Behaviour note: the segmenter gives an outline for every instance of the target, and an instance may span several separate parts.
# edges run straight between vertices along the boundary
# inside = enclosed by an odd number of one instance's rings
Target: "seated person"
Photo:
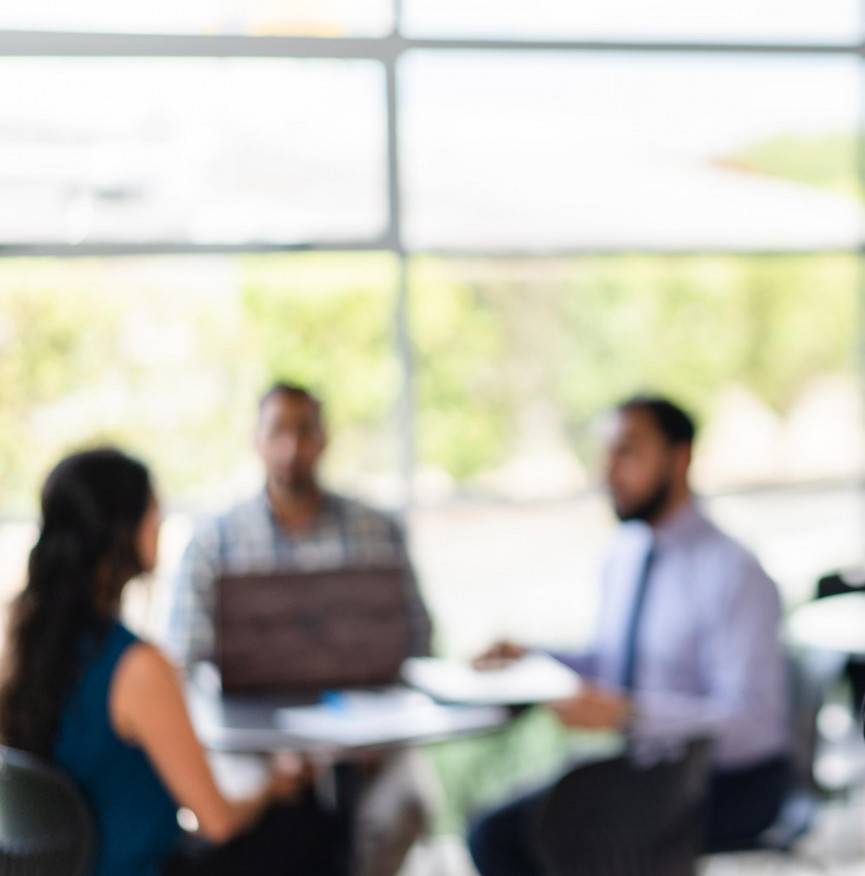
[[[217,787],[188,716],[181,687],[173,666],[156,648],[137,639],[119,620],[120,597],[130,577],[154,569],[161,516],[148,471],[142,464],[111,448],[70,455],[53,470],[42,491],[42,529],[30,556],[27,584],[13,604],[0,693],[0,742],[52,760],[75,779],[95,815],[99,844],[91,876],[236,876],[240,873],[334,875],[336,838],[331,820],[317,809],[300,769],[275,771],[263,791],[246,799],[226,799]],[[177,820],[178,807],[187,807],[196,815],[204,841],[186,849]]]
[[[754,835],[773,822],[787,786],[790,717],[786,664],[779,638],[780,604],[776,588],[747,549],[717,528],[695,504],[688,482],[695,428],[683,410],[662,398],[635,397],[616,409],[608,451],[606,477],[615,513],[623,523],[605,567],[603,594],[593,645],[584,653],[554,653],[556,657],[582,674],[586,682],[576,696],[551,707],[564,726],[622,729],[635,741],[712,735],[714,741],[705,838],[706,847]],[[470,850],[481,876],[534,876],[542,872],[532,844],[534,822],[547,789],[518,799],[480,821],[470,836]],[[480,658],[478,663],[520,657],[526,648],[503,641]]]
[[[276,382],[260,400],[254,443],[266,470],[265,486],[257,495],[200,526],[185,551],[175,584],[167,645],[185,665],[214,657],[214,620],[216,613],[217,582],[220,576],[389,564],[404,568],[405,600],[410,640],[407,656],[428,655],[430,647],[430,621],[418,589],[399,527],[388,517],[358,502],[322,489],[318,477],[318,465],[327,445],[321,403],[303,387]],[[395,752],[366,764],[369,775],[360,796],[356,834],[360,860],[358,872],[372,876],[394,876],[415,839],[427,824],[429,789],[422,762],[409,752]]]

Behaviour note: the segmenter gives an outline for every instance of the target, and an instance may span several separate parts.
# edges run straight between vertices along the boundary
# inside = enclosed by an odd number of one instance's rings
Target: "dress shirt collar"
[[[313,530],[320,526],[327,517],[335,513],[336,498],[329,491],[321,489],[322,501],[315,519],[311,524],[310,529]],[[275,511],[269,494],[265,485],[256,496],[259,506],[266,514],[274,527],[284,530]]]
[[[652,528],[652,541],[656,549],[662,549],[686,541],[698,531],[703,521],[703,518],[692,497],[686,503],[658,525]]]

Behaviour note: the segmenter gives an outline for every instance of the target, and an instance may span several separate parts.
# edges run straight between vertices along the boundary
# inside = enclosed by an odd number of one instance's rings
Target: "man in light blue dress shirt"
[[[553,654],[583,675],[585,683],[576,696],[551,707],[565,727],[626,728],[635,741],[710,735],[714,741],[705,840],[707,848],[755,835],[774,820],[787,785],[791,722],[786,664],[779,637],[780,603],[776,588],[750,552],[707,519],[695,502],[688,484],[695,425],[682,410],[663,398],[636,397],[617,408],[609,442],[606,477],[613,507],[622,524],[606,563],[601,607],[592,644],[585,652]],[[534,824],[545,790],[512,802],[479,822],[469,837],[472,854],[481,876],[542,876],[533,845]],[[505,642],[492,647],[480,661],[517,658],[526,648]]]

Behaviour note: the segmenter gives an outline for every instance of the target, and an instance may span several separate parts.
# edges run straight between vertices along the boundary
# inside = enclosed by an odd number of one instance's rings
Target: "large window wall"
[[[129,4],[40,0],[0,14],[0,198],[0,502],[5,517],[3,587],[13,588],[31,532],[36,485],[59,453],[96,440],[116,440],[151,459],[172,509],[164,565],[168,572],[190,528],[190,513],[206,513],[253,489],[260,476],[248,443],[256,394],[274,376],[309,382],[325,396],[332,436],[326,476],[333,485],[406,513],[444,648],[462,652],[499,631],[564,638],[590,618],[600,549],[612,523],[597,490],[600,410],[631,390],[658,389],[682,398],[705,423],[695,475],[726,523],[752,543],[795,602],[822,568],[857,560],[862,547],[856,493],[864,444],[859,386],[861,201],[859,176],[862,33],[857,2],[734,2],[709,10],[678,0],[657,4],[620,0],[592,9],[567,2],[215,0]],[[496,592],[500,614],[480,611]],[[529,612],[524,588],[541,586]],[[571,613],[547,607],[571,601]]]

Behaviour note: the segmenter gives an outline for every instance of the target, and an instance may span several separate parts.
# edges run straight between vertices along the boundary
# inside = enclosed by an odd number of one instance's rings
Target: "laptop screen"
[[[388,567],[348,568],[339,569],[221,577],[218,583],[217,634],[216,652],[224,691],[284,691],[384,685],[396,682],[408,648],[408,632],[402,568]]]

